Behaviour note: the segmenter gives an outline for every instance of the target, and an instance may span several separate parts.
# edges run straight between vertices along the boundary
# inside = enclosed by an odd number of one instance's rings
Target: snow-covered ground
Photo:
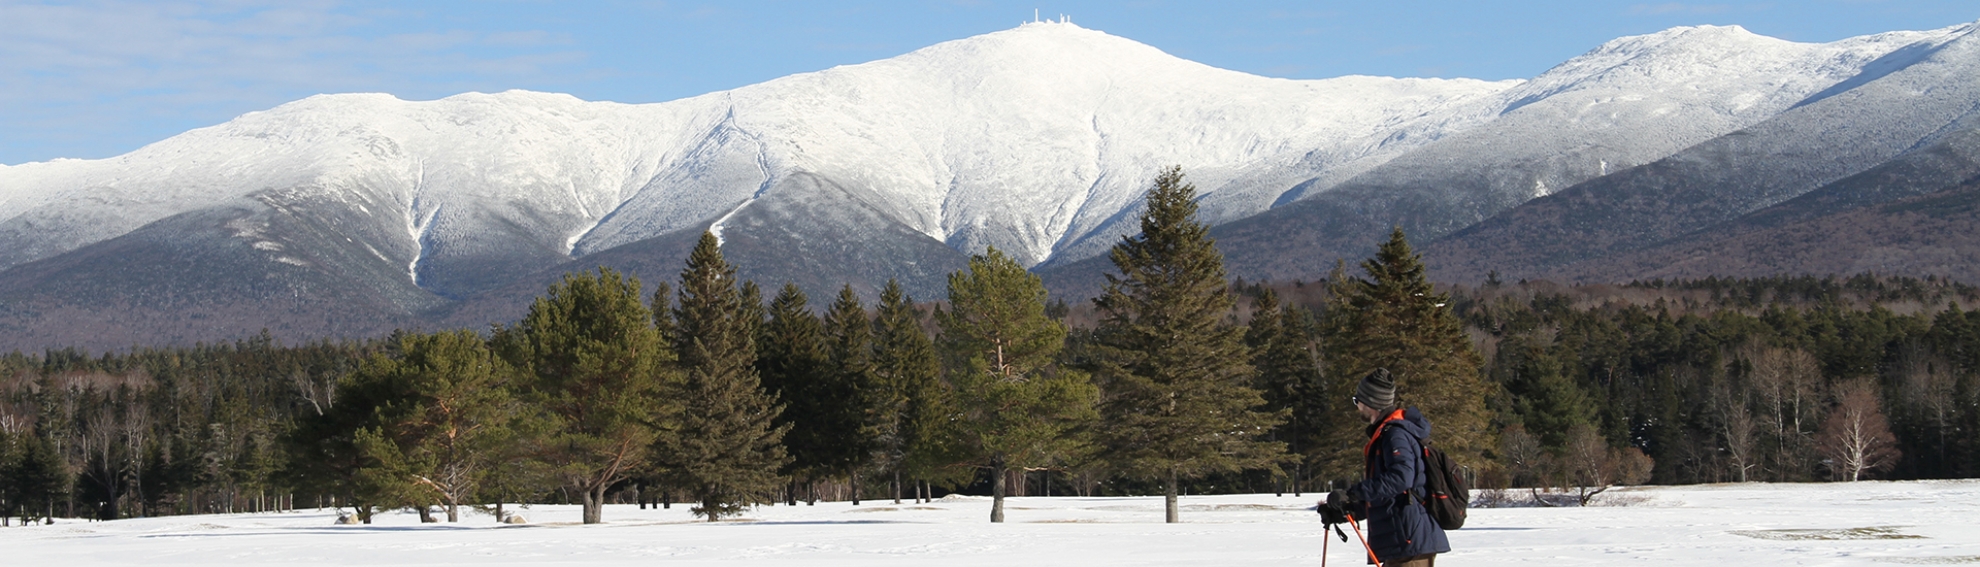
[[[667,511],[608,506],[603,525],[579,526],[575,507],[536,506],[524,512],[534,524],[499,527],[486,515],[472,515],[460,524],[420,525],[411,514],[389,514],[370,526],[332,526],[335,511],[156,518],[0,529],[0,564],[41,566],[214,564],[233,565],[316,563],[360,565],[521,564],[652,565],[709,564],[792,565],[1319,565],[1322,558],[1322,526],[1309,508],[1315,498],[1265,495],[1184,497],[1183,524],[1162,524],[1161,498],[1012,498],[1005,525],[988,524],[988,499],[962,498],[925,504],[877,502],[762,507],[740,521],[694,522],[683,505]],[[1980,480],[1786,485],[1751,484],[1619,489],[1610,499],[1625,506],[1475,509],[1467,527],[1449,534],[1455,550],[1441,559],[1447,565],[1625,565],[1836,565],[1980,563]],[[1362,565],[1358,543],[1330,542],[1329,564]]]

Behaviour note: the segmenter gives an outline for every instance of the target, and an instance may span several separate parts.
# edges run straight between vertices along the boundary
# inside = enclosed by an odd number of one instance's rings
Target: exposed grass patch
[[[1937,565],[1980,563],[1980,556],[1940,556],[1938,557],[1909,557],[1887,558],[1880,560],[1886,562],[1908,564]]]
[[[1764,530],[1733,530],[1732,534],[1759,539],[1783,541],[1838,540],[1883,540],[1906,539],[1924,539],[1923,536],[1902,533],[1898,530],[1903,526],[1882,526],[1839,529],[1786,529]]]
[[[1220,504],[1200,505],[1186,505],[1180,506],[1180,510],[1193,511],[1276,511],[1285,509],[1279,506],[1256,504]]]

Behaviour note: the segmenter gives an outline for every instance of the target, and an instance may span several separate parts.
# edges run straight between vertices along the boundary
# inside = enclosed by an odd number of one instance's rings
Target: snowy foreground
[[[525,511],[533,525],[498,527],[484,514],[455,525],[420,525],[412,514],[382,515],[374,526],[334,526],[335,511],[139,519],[93,523],[63,520],[52,526],[0,528],[0,564],[45,566],[199,564],[237,565],[319,563],[356,565],[517,564],[657,565],[698,564],[800,565],[1320,565],[1323,535],[1308,498],[1267,495],[1185,497],[1182,524],[1162,524],[1160,498],[1012,498],[1006,525],[987,524],[988,499],[955,498],[928,504],[891,504],[891,500],[759,508],[742,521],[693,522],[684,507],[643,511],[631,506],[607,507],[605,525],[581,526],[576,507],[538,506]],[[1743,484],[1617,490],[1611,500],[1626,505],[1568,509],[1516,508],[1474,510],[1468,528],[1450,533],[1456,551],[1440,559],[1445,565],[1592,564],[1709,565],[1835,565],[1980,563],[1980,480],[1789,485]],[[1361,565],[1359,543],[1331,541],[1330,565]]]

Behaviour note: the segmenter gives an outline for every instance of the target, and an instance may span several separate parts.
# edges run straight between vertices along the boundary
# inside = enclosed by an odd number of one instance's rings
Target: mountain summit
[[[363,334],[405,325],[482,325],[514,316],[522,302],[566,270],[613,264],[652,281],[671,278],[694,235],[713,230],[748,277],[768,282],[794,281],[819,294],[849,282],[866,294],[895,277],[924,299],[940,293],[943,274],[992,245],[1062,280],[1096,278],[1102,252],[1131,231],[1142,191],[1161,168],[1182,165],[1239,276],[1314,277],[1340,257],[1358,257],[1394,224],[1421,238],[1454,233],[1533,200],[1663,159],[1898,72],[1961,29],[1881,34],[1822,44],[1789,43],[1733,28],[1683,28],[1612,41],[1526,82],[1348,77],[1320,80],[1275,79],[1208,67],[1130,40],[1066,23],[1030,23],[901,55],[664,103],[622,104],[519,91],[410,102],[381,94],[320,95],[196,130],[106,160],[60,160],[0,168],[0,329],[48,345],[210,340],[268,329],[285,337]]]

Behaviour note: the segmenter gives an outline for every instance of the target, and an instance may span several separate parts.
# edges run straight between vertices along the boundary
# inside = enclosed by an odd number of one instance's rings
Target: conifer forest
[[[1313,493],[1358,477],[1366,429],[1348,401],[1358,378],[1379,366],[1396,376],[1401,403],[1420,408],[1434,425],[1432,441],[1465,467],[1479,488],[1517,488],[1589,498],[1612,485],[1980,477],[1980,312],[1980,289],[1941,279],[1791,277],[1568,286],[1535,280],[1434,287],[1400,229],[1374,255],[1313,282],[1232,282],[1179,169],[1170,169],[1150,188],[1139,234],[1116,245],[1103,295],[1088,303],[1051,299],[1038,277],[993,247],[950,276],[947,297],[911,298],[894,284],[869,306],[847,286],[833,298],[810,298],[794,284],[738,281],[713,235],[705,235],[676,278],[650,282],[604,269],[572,275],[543,291],[523,319],[487,330],[407,331],[371,340],[285,345],[264,337],[217,344],[98,353],[62,349],[0,356],[0,514],[11,522],[340,507],[360,522],[383,510],[413,509],[433,521],[462,521],[469,512],[503,517],[525,503],[582,504],[585,523],[603,522],[604,504],[684,505],[711,522],[759,506],[835,500],[936,498],[953,492],[993,496],[990,521],[1002,521],[1005,495],[1167,495],[1167,521],[1178,521],[1177,495],[1240,492]]]

